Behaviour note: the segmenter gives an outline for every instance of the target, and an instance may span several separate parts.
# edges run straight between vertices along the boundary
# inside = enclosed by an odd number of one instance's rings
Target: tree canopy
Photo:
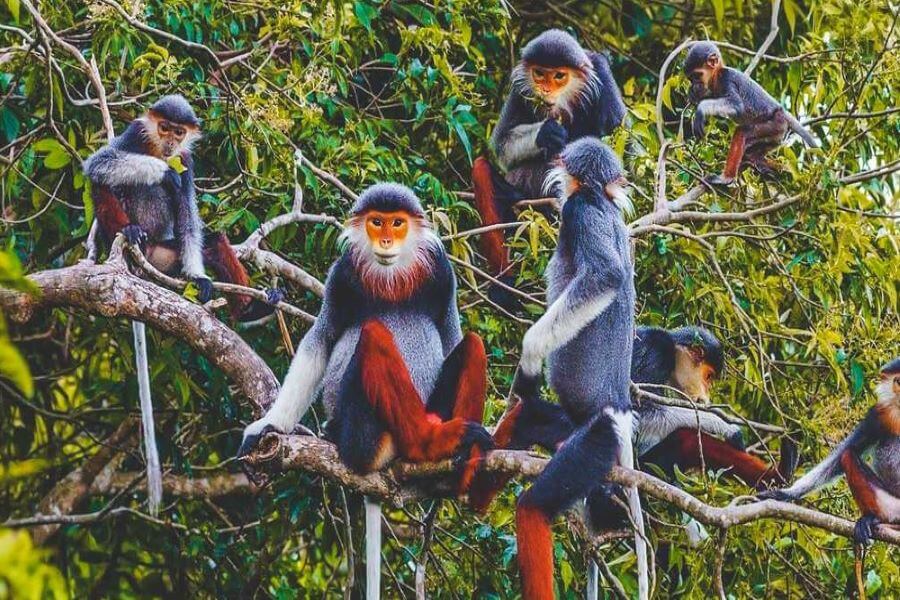
[[[522,313],[508,314],[488,301],[484,262],[471,231],[481,225],[471,203],[470,163],[487,149],[519,50],[526,41],[549,26],[567,29],[587,47],[606,51],[629,110],[628,123],[606,140],[623,159],[633,188],[637,322],[670,327],[701,323],[724,341],[728,361],[712,401],[752,421],[776,424],[784,433],[751,430],[750,441],[759,453],[788,435],[800,444],[803,472],[844,436],[873,402],[871,379],[900,350],[898,224],[900,120],[897,6],[865,0],[689,0],[549,2],[368,0],[317,2],[258,0],[4,0],[0,8],[0,286],[20,293],[0,292],[0,516],[10,526],[77,498],[60,530],[29,528],[42,551],[19,532],[0,530],[0,566],[0,597],[296,597],[352,596],[362,588],[359,491],[304,470],[285,470],[260,492],[240,472],[233,458],[243,429],[286,372],[291,351],[320,307],[321,286],[354,194],[376,181],[401,181],[417,192],[457,268],[463,328],[480,334],[488,347],[491,382],[485,422],[493,426],[502,414],[524,332],[543,309],[543,272],[556,242],[557,217],[525,207],[512,230],[518,289],[528,296]],[[172,92],[187,96],[203,120],[204,137],[194,148],[201,215],[210,228],[226,232],[253,273],[256,288],[276,283],[287,289],[286,332],[276,322],[237,333],[270,373],[241,381],[243,367],[175,321],[150,322],[150,367],[167,495],[159,518],[146,514],[140,451],[132,421],[139,404],[129,317],[146,310],[129,296],[127,271],[67,271],[96,286],[71,293],[51,269],[79,266],[94,211],[80,163],[159,97]],[[689,517],[670,502],[646,499],[659,596],[707,597],[717,589],[732,597],[834,597],[855,592],[853,542],[835,532],[776,519],[750,523],[691,546],[686,533]],[[524,479],[512,483],[487,515],[479,518],[455,502],[418,498],[386,511],[383,588],[389,597],[415,597],[417,565],[425,570],[427,591],[435,597],[515,597],[519,594],[513,506]],[[737,187],[710,191],[699,179],[722,168],[732,125],[717,119],[705,140],[690,139],[683,56],[672,51],[690,38],[719,41],[727,64],[746,70],[824,143],[811,151],[794,137],[775,154],[785,169],[775,182],[746,172]],[[555,548],[560,598],[579,597],[585,588],[586,540],[561,518]],[[627,538],[598,541],[607,597],[635,591],[634,560]],[[898,548],[877,541],[863,561],[863,581],[868,594],[900,595]],[[712,506],[724,506],[753,492],[711,471],[678,476],[681,488]],[[808,500],[820,511],[855,519],[857,508],[843,483]],[[196,324],[215,319],[161,291],[154,304]],[[219,310],[218,341],[231,342],[227,316]],[[316,407],[303,422],[317,432],[323,410]],[[41,288],[32,307],[21,299]],[[195,288],[174,292],[195,300]]]

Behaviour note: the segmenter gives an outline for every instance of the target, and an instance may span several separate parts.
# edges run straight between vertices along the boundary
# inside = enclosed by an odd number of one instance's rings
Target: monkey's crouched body
[[[337,446],[342,462],[361,474],[379,469],[398,456],[413,463],[454,457],[460,466],[459,491],[466,490],[484,451],[493,445],[490,436],[481,425],[486,388],[486,355],[480,338],[473,334],[462,335],[456,301],[456,279],[442,244],[427,222],[418,199],[408,188],[394,184],[377,184],[364,192],[355,205],[343,237],[347,249],[328,272],[322,309],[315,323],[303,338],[275,403],[264,417],[246,427],[240,454],[248,453],[266,430],[291,431],[321,390],[328,417],[327,435]]]
[[[877,402],[848,436],[823,460],[787,489],[767,491],[759,496],[793,502],[832,482],[843,472],[847,478],[847,483],[862,514],[856,525],[854,537],[859,544],[868,544],[872,538],[875,526],[880,523],[900,524],[900,357],[882,366],[879,382],[876,387]],[[863,456],[869,449],[873,450],[872,468],[864,462]]]

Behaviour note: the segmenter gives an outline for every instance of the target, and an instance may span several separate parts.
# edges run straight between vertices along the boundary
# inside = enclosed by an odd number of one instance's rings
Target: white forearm
[[[729,99],[720,98],[714,99],[706,99],[701,101],[698,105],[697,110],[705,116],[717,116],[731,118],[735,117],[737,113],[736,108]]]
[[[517,163],[540,156],[541,151],[536,144],[537,135],[543,123],[539,122],[531,124],[520,125],[512,128],[509,132],[503,144],[498,150],[498,158],[502,166],[507,169],[514,167]]]
[[[327,364],[327,355],[323,348],[317,347],[310,348],[301,345],[291,364],[278,396],[276,400],[262,419],[262,424],[260,429],[266,425],[271,425],[283,432],[288,432],[299,422],[314,400],[317,389],[323,377]]]
[[[86,173],[92,181],[109,186],[126,185],[155,185],[162,181],[168,168],[168,164],[163,160],[147,155],[111,149],[99,151],[85,162],[84,168]]]
[[[526,333],[523,340],[523,347],[520,365],[526,375],[533,376],[539,373],[544,360],[551,352],[567,343],[577,336],[580,331],[591,322],[609,306],[615,297],[615,292],[611,290],[601,293],[574,307],[568,306],[569,291],[567,290],[553,303],[547,311]]]

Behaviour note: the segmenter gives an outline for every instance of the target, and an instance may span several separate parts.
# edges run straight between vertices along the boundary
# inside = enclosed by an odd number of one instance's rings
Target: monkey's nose
[[[393,240],[389,239],[381,239],[380,242],[380,246],[384,249],[388,249],[392,246],[393,242]]]

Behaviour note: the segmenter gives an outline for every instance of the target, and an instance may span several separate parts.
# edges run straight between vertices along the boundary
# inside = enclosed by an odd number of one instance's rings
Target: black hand
[[[726,441],[735,448],[741,450],[746,450],[746,445],[743,433],[739,428],[737,431],[728,437]]]
[[[536,137],[535,143],[543,152],[545,159],[549,159],[557,155],[564,147],[568,140],[568,132],[564,126],[552,119],[547,119],[541,126]]]
[[[705,117],[701,110],[697,110],[694,115],[692,123],[692,128],[693,136],[698,139],[704,137],[705,133]]]
[[[540,398],[541,375],[539,374],[532,376],[526,375],[519,367],[515,373],[512,388],[513,394],[526,402]]]
[[[123,227],[121,231],[127,242],[131,245],[141,247],[142,249],[147,240],[147,233],[138,225],[134,224],[130,224]]]
[[[855,543],[864,546],[868,546],[872,541],[876,527],[880,524],[879,519],[873,515],[865,515],[855,523],[853,536]]]
[[[285,300],[285,293],[282,289],[278,288],[268,288],[265,290],[266,294],[266,302],[274,307],[276,305]]]
[[[180,192],[182,185],[181,175],[173,168],[169,168],[165,174],[162,183],[163,188],[171,195],[176,195]]]
[[[278,429],[272,425],[266,425],[259,433],[255,434],[245,435],[239,448],[237,454],[237,458],[241,458],[251,453],[255,448],[262,437],[269,433],[275,432],[280,433]]]
[[[492,437],[482,425],[474,422],[467,422],[465,431],[461,437],[455,454],[452,460],[455,468],[460,468],[464,466],[471,456],[471,448],[478,447],[483,454],[494,448],[494,442]]]
[[[198,301],[203,304],[207,302],[211,299],[213,290],[212,282],[209,278],[203,277],[198,277],[193,279],[194,284],[198,287]]]

